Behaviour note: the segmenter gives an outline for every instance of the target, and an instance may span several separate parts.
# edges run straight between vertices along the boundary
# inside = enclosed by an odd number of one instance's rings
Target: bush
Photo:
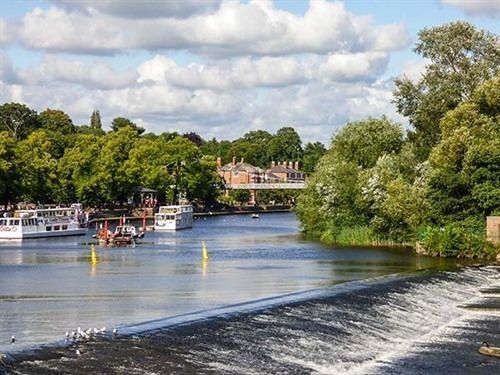
[[[429,255],[448,257],[475,258],[482,259],[487,259],[494,258],[498,250],[491,243],[487,242],[485,236],[484,221],[472,218],[461,222],[456,222],[450,223],[443,227],[429,227],[421,228],[418,235],[419,239],[424,245]]]

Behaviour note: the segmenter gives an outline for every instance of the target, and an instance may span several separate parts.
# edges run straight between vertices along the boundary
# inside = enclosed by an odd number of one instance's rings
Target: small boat
[[[112,232],[106,228],[101,229],[97,235],[94,235],[94,238],[98,238],[99,242],[104,245],[124,245],[131,244],[135,243],[136,239],[140,239],[144,237],[144,231],[137,231],[135,227],[130,225],[120,225],[116,227],[114,232]]]
[[[487,342],[483,342],[478,351],[479,351],[479,353],[484,355],[496,357],[500,358],[500,347],[494,347],[490,346]]]
[[[155,231],[183,229],[192,227],[193,219],[193,206],[188,204],[182,204],[184,205],[159,206],[159,212],[154,215],[154,229]]]
[[[259,214],[255,213],[253,213],[251,217],[253,218],[251,219],[259,219],[260,218]]]

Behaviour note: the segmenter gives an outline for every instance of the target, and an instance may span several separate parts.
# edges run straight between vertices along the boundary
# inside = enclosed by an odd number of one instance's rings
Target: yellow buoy
[[[208,251],[207,249],[204,241],[202,241],[202,259],[204,260],[208,260],[209,256],[208,255]]]
[[[93,265],[97,264],[97,257],[95,247],[93,243],[91,246],[91,262]]]

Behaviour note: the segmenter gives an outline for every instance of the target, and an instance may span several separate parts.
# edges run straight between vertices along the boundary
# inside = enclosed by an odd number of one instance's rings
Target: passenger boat
[[[159,212],[155,214],[154,219],[154,230],[160,230],[158,231],[167,230],[172,230],[183,229],[192,227],[193,219],[193,205],[183,204],[184,205],[159,206]]]
[[[84,235],[87,231],[87,217],[83,211],[81,204],[74,204],[69,207],[35,208],[37,209],[16,210],[13,217],[6,217],[0,218],[0,240],[19,240],[33,238],[55,237],[77,235]]]
[[[251,217],[253,218],[251,219],[259,219],[260,218],[259,214],[255,213],[253,213]]]

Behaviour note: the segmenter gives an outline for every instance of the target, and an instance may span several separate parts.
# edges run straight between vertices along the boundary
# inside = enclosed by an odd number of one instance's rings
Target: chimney
[[[244,163],[244,158],[242,156],[241,161],[241,163]]]
[[[299,162],[297,161],[295,161],[294,165],[294,169],[298,171],[299,169]]]
[[[272,161],[271,164],[271,168],[275,167],[276,164],[275,161]]]
[[[232,164],[233,166],[236,165],[236,158],[234,155],[232,159]]]
[[[293,162],[289,161],[288,162],[288,168],[293,168]]]
[[[217,157],[217,167],[220,168],[221,166],[221,157]]]
[[[288,162],[284,161],[282,162],[282,166],[286,168],[287,167],[287,163]]]

